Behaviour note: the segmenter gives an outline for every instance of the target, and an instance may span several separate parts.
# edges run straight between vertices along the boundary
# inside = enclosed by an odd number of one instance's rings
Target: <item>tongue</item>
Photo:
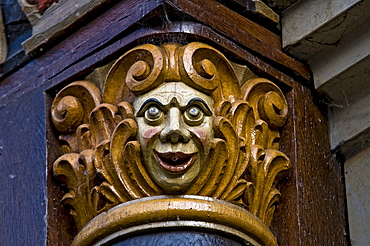
[[[165,162],[171,165],[175,165],[174,166],[182,164],[190,159],[194,154],[187,154],[180,152],[168,152],[166,153],[158,153],[159,158],[160,158]]]

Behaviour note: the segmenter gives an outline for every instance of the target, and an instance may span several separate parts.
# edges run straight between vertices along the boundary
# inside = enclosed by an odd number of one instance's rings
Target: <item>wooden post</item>
[[[17,245],[21,242],[42,245],[71,245],[73,240],[91,242],[113,240],[111,245],[121,245],[113,239],[122,223],[134,229],[119,239],[126,243],[149,242],[165,243],[180,238],[188,243],[199,242],[212,245],[222,242],[227,244],[248,242],[258,245],[346,245],[343,190],[340,165],[330,153],[326,117],[309,86],[312,78],[308,67],[281,51],[281,39],[275,28],[269,29],[255,22],[215,0],[148,0],[144,1],[128,0],[104,5],[104,13],[92,11],[53,38],[44,40],[32,53],[34,58],[2,80],[0,84],[0,183],[4,188],[0,190],[0,210],[4,219],[0,227],[0,237],[9,245]],[[280,140],[280,149],[276,140],[268,147],[251,147],[247,136],[236,135],[234,149],[250,151],[248,168],[243,167],[239,176],[229,178],[241,186],[229,186],[211,193],[212,184],[206,187],[207,195],[196,192],[185,194],[187,189],[196,190],[195,186],[180,187],[181,193],[170,191],[157,180],[131,186],[125,183],[131,175],[143,175],[138,158],[133,158],[128,171],[120,170],[118,178],[102,168],[105,154],[115,150],[121,136],[136,128],[132,120],[121,123],[124,118],[138,119],[121,97],[114,94],[115,90],[126,93],[124,100],[135,104],[135,98],[160,86],[155,78],[152,85],[135,88],[135,83],[150,75],[146,69],[167,60],[166,69],[171,71],[170,75],[158,71],[157,75],[164,81],[180,77],[180,82],[203,93],[205,103],[208,97],[215,101],[225,98],[235,105],[237,98],[251,121],[259,131],[264,127]],[[281,198],[271,222],[263,216],[261,210],[253,210],[253,192],[244,192],[253,182],[252,160],[263,162],[272,153],[279,154],[282,171],[286,171],[290,159],[290,171],[273,179],[271,188],[280,190]],[[91,162],[100,173],[83,184],[101,187],[85,194],[98,197],[102,194],[106,195],[108,203],[90,203],[91,207],[98,211],[85,207],[83,220],[69,215],[71,206],[84,207],[84,203],[69,203],[66,209],[61,201],[70,188],[57,181],[56,176],[62,176],[68,160],[81,170],[90,171]],[[106,70],[122,55],[138,46],[152,42],[151,52],[158,52],[147,64],[139,63],[130,72],[134,82],[129,89],[116,86],[104,95],[101,81]],[[91,95],[91,104],[83,107],[89,111],[79,120],[77,128],[56,126],[52,114],[52,101],[64,96],[64,88],[82,96]],[[229,89],[236,84],[241,85],[246,82],[266,85],[274,96],[263,100],[267,101],[276,96],[287,99],[287,121],[285,125],[268,120],[266,111],[260,113],[263,103],[250,97],[243,97],[250,89]],[[201,56],[212,54],[207,60],[194,58],[198,63],[194,67],[180,62],[183,57],[198,49],[192,48],[191,43],[203,43]],[[211,143],[211,147],[221,150],[226,138],[224,121],[218,121],[214,133],[220,141]],[[55,106],[62,118],[66,115],[63,107],[70,103],[79,108],[79,102],[72,98],[68,98]],[[87,142],[89,126],[83,124],[92,124],[99,133],[94,136],[94,149]],[[217,104],[211,108],[230,121],[235,114],[224,115],[229,111]],[[126,136],[124,141],[134,153],[138,153],[132,136]],[[165,43],[178,43],[182,48],[175,52],[170,48],[156,48]],[[222,71],[221,82],[204,83],[215,75],[215,71]],[[116,224],[105,217],[107,209],[111,209],[113,215],[121,219]],[[96,230],[101,224],[93,224],[99,220],[106,221],[110,231]],[[167,229],[163,232],[146,226],[148,220]],[[211,86],[218,83],[231,83],[219,90]],[[107,186],[109,178],[118,183],[118,188]],[[274,112],[280,114],[285,108],[275,104]],[[216,160],[237,158],[226,154]],[[182,221],[199,221],[203,223],[189,225]],[[59,138],[60,132],[76,134]],[[75,172],[77,180],[88,177]],[[57,159],[68,152],[70,159]],[[99,155],[80,150],[98,150]],[[119,217],[129,212],[137,217]],[[83,80],[99,81],[93,86]],[[72,143],[77,135],[84,141]],[[122,159],[117,151],[115,165]],[[182,54],[169,59],[165,58],[169,54]],[[247,197],[236,196],[241,189]],[[220,172],[220,181],[228,175]],[[87,186],[76,185],[82,192]],[[175,60],[180,66],[170,66]],[[121,135],[109,138],[121,130]],[[142,176],[147,181],[154,176]],[[69,141],[69,148],[61,146]],[[234,120],[233,130],[239,125]],[[113,144],[102,144],[107,139]],[[149,199],[139,194],[150,194]],[[235,201],[244,208],[235,207]],[[154,60],[160,56],[164,57],[161,61]],[[118,77],[113,76],[112,86]],[[150,203],[147,208],[139,206]],[[168,218],[162,220],[164,212]],[[148,213],[141,217],[146,208]],[[165,160],[167,155],[159,155]]]

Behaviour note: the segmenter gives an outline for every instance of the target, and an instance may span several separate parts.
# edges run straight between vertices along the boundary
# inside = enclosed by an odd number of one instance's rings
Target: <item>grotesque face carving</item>
[[[206,162],[210,147],[210,143],[213,136],[212,122],[213,114],[213,99],[181,82],[172,82],[162,84],[157,88],[136,98],[134,102],[135,115],[138,125],[137,137],[141,145],[144,161],[148,171],[156,183],[167,192],[175,194],[186,191],[199,175],[203,168]]]
[[[234,69],[221,52],[208,45],[196,41],[185,45],[170,43],[160,45],[146,44],[133,48],[116,61],[107,76],[103,96],[93,84],[86,81],[76,81],[60,91],[54,100],[52,108],[52,120],[65,144],[62,149],[65,153],[53,163],[53,172],[69,189],[63,200],[70,207],[78,229],[84,231],[80,235],[89,235],[89,224],[84,227],[95,215],[100,214],[121,203],[147,197],[168,194],[182,194],[216,198],[242,205],[269,225],[280,194],[275,187],[289,167],[289,159],[278,149],[279,127],[283,126],[287,116],[287,103],[283,94],[278,87],[268,80],[260,78],[251,78],[240,87]],[[144,223],[156,222],[157,218],[147,220],[146,209],[136,214],[145,219]],[[125,216],[120,216],[119,221],[111,219],[111,223],[125,223]],[[246,215],[247,227],[253,222],[251,215]],[[157,199],[145,199],[137,203],[152,201],[155,207]],[[81,236],[77,244],[87,241]],[[157,211],[168,212],[163,206]],[[188,198],[181,198],[184,205]],[[268,245],[277,243],[269,240]]]

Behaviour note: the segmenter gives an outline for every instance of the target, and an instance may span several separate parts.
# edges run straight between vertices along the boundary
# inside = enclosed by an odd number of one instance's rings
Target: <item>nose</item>
[[[160,141],[164,143],[167,142],[174,144],[178,143],[179,142],[185,143],[189,142],[191,136],[189,131],[185,128],[184,124],[186,124],[182,121],[182,117],[181,112],[178,108],[174,107],[171,107],[167,113],[166,121],[166,125],[165,127],[161,132],[159,138],[160,136]]]

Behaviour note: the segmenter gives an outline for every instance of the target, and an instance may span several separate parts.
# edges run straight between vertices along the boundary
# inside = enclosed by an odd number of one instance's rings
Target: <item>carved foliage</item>
[[[289,166],[289,160],[278,148],[279,133],[277,129],[284,124],[287,114],[287,103],[280,89],[266,79],[250,79],[240,89],[233,69],[227,59],[218,51],[205,44],[196,42],[183,46],[176,44],[167,44],[160,46],[148,44],[140,46],[129,51],[116,62],[108,75],[102,99],[99,90],[89,82],[83,81],[74,82],[59,92],[52,105],[52,119],[56,128],[60,133],[64,154],[54,162],[54,173],[66,186],[68,190],[63,199],[74,217],[79,230],[96,215],[112,207],[130,200],[167,193],[153,181],[142,160],[140,145],[136,139],[137,125],[135,119],[135,113],[131,104],[136,96],[146,92],[167,81],[181,81],[198,90],[211,95],[215,102],[213,126],[214,134],[207,164],[201,174],[185,193],[213,197],[240,204],[257,216],[266,224],[270,224],[280,193],[275,187]]]

